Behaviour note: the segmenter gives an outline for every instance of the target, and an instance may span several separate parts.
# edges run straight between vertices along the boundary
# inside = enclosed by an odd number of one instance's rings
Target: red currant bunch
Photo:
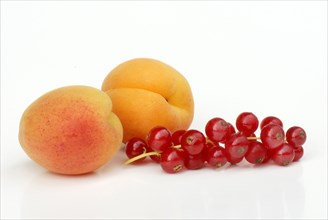
[[[136,161],[142,161],[148,156],[157,163],[159,163],[163,170],[168,173],[177,173],[184,169],[193,170],[199,169],[205,167],[219,168],[228,163],[233,164],[240,163],[243,159],[252,164],[262,164],[271,160],[276,164],[285,166],[292,162],[297,161],[302,157],[304,152],[303,145],[306,140],[306,134],[303,128],[296,126],[289,128],[285,134],[283,128],[283,123],[279,118],[272,116],[264,118],[260,124],[257,117],[251,112],[243,112],[236,119],[236,128],[230,123],[221,118],[217,117],[210,119],[205,126],[205,133],[194,129],[186,130],[179,130],[172,132],[165,127],[159,126],[152,128],[144,140],[137,137],[131,139],[126,143],[125,150],[127,157],[131,158],[124,163],[129,164]],[[260,137],[256,137],[255,133],[260,125]]]

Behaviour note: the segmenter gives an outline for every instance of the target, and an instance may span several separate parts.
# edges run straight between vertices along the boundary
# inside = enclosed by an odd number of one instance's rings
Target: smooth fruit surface
[[[183,135],[186,131],[187,130],[179,130],[175,131],[172,135],[172,139],[173,145],[179,145],[181,144],[181,140]]]
[[[272,150],[271,155],[271,159],[277,164],[283,166],[285,166],[292,162],[295,156],[295,154],[294,150],[292,146],[286,143],[283,144],[283,145]]]
[[[148,147],[145,141],[139,138],[131,138],[126,144],[125,148],[125,152],[128,158],[132,158],[142,154],[147,151]],[[142,158],[139,160],[143,160],[146,158]]]
[[[278,118],[274,116],[267,116],[269,117],[265,117],[261,122],[260,125],[260,129],[264,129],[262,128],[269,124],[275,124],[280,126],[283,127],[283,125],[282,121]]]
[[[229,126],[228,128],[228,124],[224,119],[216,117],[217,118],[213,118],[207,122],[205,129],[206,134],[209,139],[214,142],[220,142],[226,139],[226,136],[228,132]]]
[[[266,147],[260,142],[256,141],[250,141],[248,150],[245,156],[245,158],[249,163],[256,164],[260,164],[262,163],[268,159],[268,151]]]
[[[262,142],[268,149],[272,149],[276,148],[280,146],[284,143],[285,135],[283,128],[281,126],[273,124],[268,124],[261,130],[260,137]]]
[[[203,167],[204,167],[206,159],[206,150],[203,150],[200,154],[194,155],[185,155],[185,167],[190,170],[194,170],[199,169]]]
[[[192,121],[194,113],[194,104],[192,92],[188,82],[179,72],[170,66],[160,61],[146,58],[137,58],[122,63],[112,70],[103,81],[102,88],[111,98],[113,103],[113,111],[121,120],[124,130],[124,142],[133,137],[145,138],[148,132],[155,126],[164,126],[173,132],[177,130],[187,130]]]
[[[182,148],[187,154],[194,155],[201,153],[206,146],[206,139],[205,137],[200,131],[191,129],[193,130],[189,130],[182,136],[181,143]]]
[[[293,146],[301,146],[305,143],[306,139],[306,133],[303,128],[296,126],[292,126],[294,127],[289,128],[286,133],[286,138],[287,142]]]
[[[238,130],[247,136],[251,135],[253,133],[257,130],[259,123],[258,119],[257,118],[253,113],[249,112],[244,112],[240,114],[239,114],[236,120],[236,126]]]
[[[227,162],[227,158],[225,153],[225,149],[219,146],[215,146],[217,147],[211,147],[207,152],[207,157],[206,159],[209,165],[214,167],[217,168],[224,166]]]
[[[161,156],[160,164],[163,170],[168,173],[176,173],[181,171],[184,167],[185,160],[185,156],[183,152],[177,149],[172,148],[168,148]]]
[[[231,135],[229,139],[226,141],[225,145],[225,149],[227,153],[230,156],[234,158],[238,158],[245,157],[243,156],[247,153],[249,141],[248,141],[246,136],[240,133],[236,133],[236,134]]]
[[[158,126],[153,128],[152,128],[147,137],[148,146],[154,151],[161,153],[167,149],[167,148],[172,146],[172,139],[170,131],[166,128],[164,127]]]
[[[294,150],[295,156],[293,160],[293,162],[298,161],[303,157],[304,153],[304,148],[301,146],[297,146],[292,148],[294,148]]]
[[[24,112],[21,119],[19,131],[19,140],[22,147],[30,158],[45,168],[53,172],[63,174],[81,174],[93,171],[105,164],[115,155],[122,143],[123,131],[119,118],[112,111],[112,104],[110,98],[103,92],[97,89],[85,86],[69,86],[54,90],[45,94],[32,103]]]

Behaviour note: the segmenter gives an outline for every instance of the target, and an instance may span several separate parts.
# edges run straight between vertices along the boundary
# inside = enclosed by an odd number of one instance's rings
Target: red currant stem
[[[206,138],[206,143],[210,143],[214,145],[215,143],[207,137]]]
[[[248,140],[259,140],[261,138],[259,137],[247,137]]]
[[[172,146],[172,148],[177,149],[181,148],[181,145],[174,145],[176,146]]]
[[[134,162],[142,158],[149,156],[154,156],[152,155],[160,156],[161,154],[157,152],[147,152],[149,153],[144,153],[132,158],[128,160],[124,163],[126,165]]]

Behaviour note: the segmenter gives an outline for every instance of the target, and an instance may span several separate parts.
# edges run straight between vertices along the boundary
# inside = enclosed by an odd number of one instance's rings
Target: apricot
[[[189,84],[182,74],[170,66],[160,61],[146,58],[137,58],[122,63],[112,70],[103,81],[102,88],[110,97],[113,103],[113,112],[118,115],[122,123],[124,131],[123,141],[125,142],[133,137],[145,138],[149,131],[156,126],[163,126],[174,132],[175,130],[186,129],[191,125],[194,113],[194,104],[192,92]]]
[[[37,163],[50,171],[61,174],[74,175],[92,172],[107,163],[116,153],[121,146],[123,135],[123,129],[120,120],[112,111],[112,103],[109,97],[103,92],[95,88],[84,86],[67,86],[49,92],[45,94],[32,103],[24,112],[20,121],[19,134],[19,140],[22,147],[29,157]]]

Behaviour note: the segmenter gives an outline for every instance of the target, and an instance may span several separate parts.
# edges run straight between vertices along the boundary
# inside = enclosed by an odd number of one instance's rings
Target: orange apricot
[[[123,131],[121,123],[119,119],[112,111],[112,103],[109,97],[103,92],[95,88],[84,86],[67,86],[49,92],[45,94],[32,103],[25,111],[22,116],[19,129],[19,140],[22,147],[30,158],[43,167],[53,172],[61,174],[74,175],[92,172],[105,164],[115,155],[122,143]]]
[[[183,75],[169,65],[157,60],[145,58],[137,58],[122,63],[112,70],[103,81],[102,88],[110,97],[113,103],[113,112],[118,115],[122,123],[124,131],[123,141],[125,142],[133,137],[145,138],[148,132],[155,126],[163,126],[174,132],[175,130],[186,129],[191,125],[194,113],[194,104],[192,92],[188,82]]]

